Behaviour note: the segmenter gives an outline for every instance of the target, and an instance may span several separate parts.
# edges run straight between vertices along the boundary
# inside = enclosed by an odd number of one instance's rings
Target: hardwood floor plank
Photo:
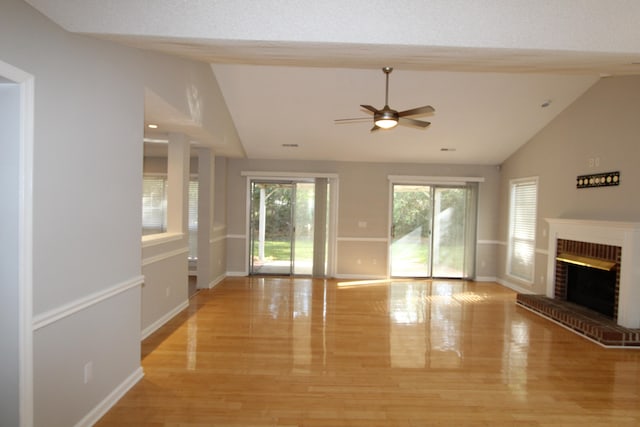
[[[602,348],[516,305],[514,292],[496,284],[459,281],[415,280],[344,282],[329,280],[274,278],[228,278],[212,290],[202,290],[191,299],[190,307],[142,343],[144,378],[106,414],[97,426],[340,426],[510,425],[531,426],[640,425],[640,351]]]

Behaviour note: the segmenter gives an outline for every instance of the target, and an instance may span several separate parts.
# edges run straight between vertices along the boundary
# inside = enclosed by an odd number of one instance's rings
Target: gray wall
[[[499,276],[503,281],[511,283],[536,293],[544,293],[545,285],[548,242],[546,218],[569,218],[623,221],[640,221],[640,203],[635,185],[640,183],[640,169],[637,164],[640,157],[640,119],[640,77],[636,76],[603,78],[577,100],[503,164],[500,189],[499,238],[504,243],[499,250]],[[506,275],[506,244],[508,233],[509,179],[539,176],[537,239],[536,245],[537,249],[534,286],[529,286]],[[576,176],[609,171],[621,171],[621,184],[617,187],[576,189]]]
[[[17,84],[0,83],[0,201],[0,272],[0,353],[3,359],[0,368],[0,425],[5,426],[18,425],[19,415],[19,352],[18,337],[19,315],[19,267],[18,244],[19,192],[19,169],[20,111],[20,90]]]
[[[200,95],[199,119],[206,131],[220,140],[237,138],[209,65],[123,47],[112,43],[67,33],[21,0],[3,0],[0,16],[0,59],[35,76],[34,168],[33,177],[33,297],[34,321],[38,325],[33,335],[34,357],[34,418],[36,426],[70,426],[96,415],[93,411],[115,390],[136,380],[140,376],[141,283],[141,208],[144,106],[145,88],[149,88],[185,117],[190,117],[189,96]],[[83,371],[90,361],[93,367],[93,378],[85,384]],[[0,386],[10,396],[15,395],[12,386],[3,379]]]
[[[371,163],[296,161],[229,159],[227,171],[227,234],[237,236],[228,241],[227,252],[228,270],[234,274],[247,270],[247,257],[245,253],[245,240],[238,237],[246,235],[246,177],[241,176],[242,171],[265,171],[314,173],[333,173],[338,175],[339,186],[338,217],[338,247],[337,274],[341,276],[380,277],[387,275],[387,245],[390,205],[389,175],[429,176],[465,176],[486,178],[479,186],[478,238],[481,242],[478,251],[478,276],[495,278],[495,244],[497,228],[495,209],[498,199],[499,170],[492,166]],[[359,227],[359,222],[366,222],[366,228]],[[371,241],[361,239],[376,239]]]

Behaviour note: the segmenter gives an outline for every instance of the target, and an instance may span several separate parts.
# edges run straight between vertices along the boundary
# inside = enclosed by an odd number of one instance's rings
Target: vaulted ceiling
[[[294,0],[113,0],[26,0],[66,30],[210,63],[233,119],[247,157],[295,159],[478,164],[500,164],[601,78],[618,75],[640,74],[640,2],[629,0],[606,2],[598,0],[531,1],[525,0],[402,0],[393,2],[377,0],[325,0],[321,2]],[[431,104],[436,113],[419,118],[433,123],[426,130],[399,126],[391,130],[370,132],[372,121],[335,125],[334,119],[371,116],[359,106],[364,103],[382,109],[385,98],[384,66],[394,67],[389,86],[389,105],[398,111]],[[159,114],[156,121],[169,132],[171,123]],[[149,111],[164,111],[151,105]]]

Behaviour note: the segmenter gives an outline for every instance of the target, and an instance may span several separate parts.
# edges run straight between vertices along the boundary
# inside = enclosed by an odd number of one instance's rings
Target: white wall
[[[0,82],[0,281],[0,351],[2,358],[0,365],[0,425],[4,426],[19,425],[19,339],[18,335],[19,319],[19,274],[18,267],[19,263],[18,250],[19,181],[20,103],[20,87],[16,84],[4,83]]]
[[[640,200],[637,196],[637,186],[640,182],[640,169],[637,165],[640,154],[639,138],[640,130],[640,76],[603,78],[577,100],[503,164],[500,189],[499,239],[505,243],[499,247],[499,275],[502,280],[535,293],[544,294],[546,274],[548,241],[548,225],[543,218],[569,218],[640,222]],[[529,285],[506,275],[506,244],[508,233],[509,179],[539,176],[537,234],[534,285]],[[609,171],[621,171],[621,182],[618,187],[576,189],[576,176]]]

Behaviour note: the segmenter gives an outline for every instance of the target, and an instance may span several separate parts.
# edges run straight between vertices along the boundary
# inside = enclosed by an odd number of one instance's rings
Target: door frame
[[[250,217],[251,217],[251,213],[254,208],[251,195],[252,188],[252,184],[257,183],[269,183],[286,185],[291,187],[291,202],[289,214],[289,234],[290,248],[289,273],[284,275],[294,276],[295,254],[295,232],[296,226],[295,222],[296,196],[297,190],[296,185],[299,181],[288,179],[278,180],[272,179],[266,180],[254,178],[249,180],[249,198],[249,212],[248,216],[249,220],[249,227],[247,235],[248,236],[249,250],[248,256],[249,262],[249,275],[255,274],[254,271],[253,248],[252,244],[255,244],[252,233]],[[273,273],[276,275],[283,275],[281,274]]]
[[[418,176],[388,175],[389,184],[388,189],[388,225],[387,230],[388,234],[387,239],[387,277],[392,279],[391,272],[391,245],[393,241],[392,235],[393,219],[393,189],[394,185],[422,185],[436,187],[459,187],[471,183],[480,183],[485,181],[485,177],[455,176]],[[430,268],[431,274],[433,274],[432,268]]]
[[[249,275],[250,271],[250,261],[249,259],[251,246],[250,225],[251,183],[254,180],[267,181],[302,181],[319,178],[326,178],[329,182],[330,200],[328,226],[327,237],[328,243],[327,258],[327,276],[331,277],[335,275],[335,268],[337,261],[336,257],[338,198],[338,175],[333,173],[318,173],[263,171],[241,171],[241,176],[246,177],[245,188],[245,232],[244,236],[245,244],[244,256],[246,257],[244,261],[245,268],[244,275]]]
[[[28,427],[33,425],[34,396],[33,383],[33,161],[34,139],[34,95],[35,79],[33,75],[0,60],[0,78],[18,86],[20,94],[19,148],[18,221],[18,296],[19,300],[18,315],[19,387],[19,418],[21,427]]]

